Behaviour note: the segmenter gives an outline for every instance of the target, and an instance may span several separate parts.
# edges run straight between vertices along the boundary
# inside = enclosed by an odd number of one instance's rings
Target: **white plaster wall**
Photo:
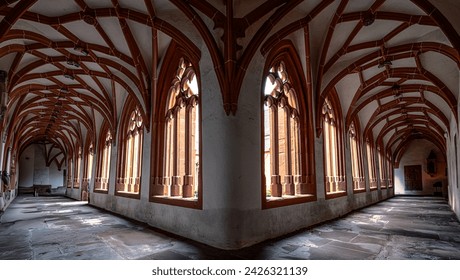
[[[354,210],[377,202],[383,197],[387,198],[392,195],[392,189],[382,195],[379,191],[367,192],[356,194],[352,194],[352,187],[348,185],[349,196],[326,200],[325,195],[323,175],[323,159],[322,138],[312,138],[315,142],[315,159],[316,171],[317,201],[282,207],[262,210],[261,203],[261,154],[262,148],[261,133],[262,113],[261,115],[262,93],[261,89],[263,75],[262,71],[265,62],[262,56],[256,54],[247,72],[239,98],[237,117],[238,118],[236,134],[231,138],[238,143],[236,152],[239,156],[236,164],[233,168],[236,182],[233,187],[234,191],[228,198],[234,201],[235,208],[231,210],[229,220],[231,232],[235,236],[229,248],[234,249],[252,245],[261,241],[273,238],[329,220],[345,215]],[[348,169],[350,164],[346,163],[348,175],[352,173]]]
[[[210,56],[205,46],[201,46],[202,58],[200,62],[202,113],[202,159],[203,209],[199,210],[148,202],[150,168],[147,167],[150,162],[150,148],[152,135],[146,134],[144,140],[143,173],[140,199],[133,199],[115,196],[114,192],[117,148],[113,146],[111,173],[108,194],[90,193],[91,204],[146,223],[154,227],[213,246],[226,249],[235,249],[247,246],[345,215],[354,210],[377,202],[393,195],[393,189],[370,191],[358,194],[350,192],[348,196],[326,200],[325,195],[323,175],[323,159],[322,138],[313,137],[315,152],[317,201],[283,207],[262,210],[261,191],[261,178],[262,174],[261,159],[262,144],[261,137],[262,73],[265,61],[258,51],[246,72],[239,98],[237,114],[229,116],[225,115],[220,89]],[[294,40],[299,45],[304,40]],[[302,45],[296,49],[305,49]]]
[[[18,170],[20,170],[19,176],[18,179],[18,185],[22,187],[32,187],[33,185],[34,173],[35,151],[34,146],[28,146],[23,152],[20,156],[19,162],[19,166]]]
[[[3,159],[5,155],[5,143],[3,143],[3,140],[0,146],[0,158]],[[1,160],[0,163],[0,170],[3,170],[3,160]],[[3,133],[0,133],[0,137],[4,138],[3,137]],[[1,193],[1,189],[0,191]]]
[[[147,133],[144,138],[143,155],[143,168],[141,192],[141,199],[133,199],[115,196],[115,182],[117,147],[112,147],[111,171],[108,194],[90,193],[90,204],[149,224],[155,227],[214,246],[224,248],[234,248],[235,230],[231,230],[230,211],[236,207],[234,204],[237,199],[233,199],[239,188],[234,179],[234,171],[239,155],[239,148],[234,140],[236,117],[226,116],[222,104],[222,98],[216,76],[208,53],[203,49],[203,58],[200,65],[201,78],[202,118],[202,157],[203,209],[199,210],[155,203],[150,203],[148,199],[150,178],[150,155],[151,135]]]
[[[59,170],[55,162],[56,161],[53,161],[49,168],[49,184],[54,188],[60,187],[64,185],[63,173],[63,169]]]
[[[459,131],[455,117],[452,113],[451,118],[450,126],[449,130],[450,132],[447,139],[448,171],[448,180],[449,184],[448,193],[448,198],[449,204],[460,220],[460,190],[458,180],[460,175],[459,170],[459,157],[458,150],[460,149],[459,136]],[[458,105],[460,104],[460,100],[459,98]],[[457,149],[455,149],[455,145],[457,145]],[[457,105],[458,111],[460,109]],[[459,83],[460,85],[460,78]]]
[[[446,163],[441,156],[442,154],[436,146],[430,142],[426,140],[419,139],[414,141],[401,159],[399,168],[395,169],[395,194],[414,195],[433,195],[434,191],[433,184],[438,181],[441,181],[443,186],[447,187],[447,177],[445,174]],[[412,165],[422,165],[422,178],[423,190],[419,191],[413,191],[405,190],[405,183],[404,170],[405,166],[409,166]],[[437,175],[431,177],[427,172],[427,164],[426,160],[431,150],[435,151],[437,155]],[[443,192],[447,195],[447,188],[445,188]]]
[[[48,185],[49,183],[49,168],[46,164],[45,151],[44,147],[41,145],[33,145],[34,147],[35,152],[34,165],[33,184],[36,185]]]
[[[59,171],[57,166],[54,161],[48,168],[46,165],[46,160],[44,155],[43,146],[39,145],[31,145],[24,150],[20,156],[19,161],[19,169],[18,185],[22,187],[32,187],[34,184],[39,185],[51,185],[53,189],[63,185],[63,175],[62,171]]]

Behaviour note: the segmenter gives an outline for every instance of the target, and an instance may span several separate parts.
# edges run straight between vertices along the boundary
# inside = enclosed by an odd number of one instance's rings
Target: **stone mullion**
[[[179,196],[180,194],[180,189],[179,191],[180,185],[180,178],[178,173],[179,171],[180,158],[179,151],[179,146],[180,124],[180,107],[178,107],[174,109],[174,119],[173,142],[173,146],[174,156],[172,164],[171,189],[171,196]]]
[[[142,153],[141,146],[141,133],[140,128],[137,128],[137,130],[134,137],[134,141],[133,160],[133,168],[132,175],[133,181],[132,185],[133,189],[131,191],[137,193],[139,189],[139,185],[141,162],[141,151]]]
[[[329,136],[328,140],[329,148],[328,146],[329,154],[329,162],[330,174],[329,172],[330,178],[330,192],[334,192],[335,190],[335,185],[336,181],[334,163],[335,156],[334,151],[334,140],[332,123],[329,123],[328,130],[328,136]]]
[[[362,166],[361,151],[359,141],[357,137],[355,137],[355,141],[356,157],[356,168],[357,170],[356,175],[358,179],[358,187],[360,190],[363,186],[362,185],[363,178],[362,173]]]
[[[305,172],[309,173],[303,165],[306,164],[307,167],[309,165],[303,160],[302,155],[302,137],[301,139],[302,134],[301,130],[300,117],[298,116],[294,118],[294,126],[295,140],[294,138],[295,148],[294,152],[295,154],[295,174],[296,194],[305,194],[309,193],[308,189],[308,185],[307,183],[308,179],[305,175]]]
[[[105,175],[105,179],[104,177],[105,183],[105,189],[108,190],[108,186],[110,174],[110,164],[112,145],[111,147],[112,143],[110,142],[108,143],[107,144],[106,158]]]
[[[294,182],[294,194],[297,194],[301,192],[299,185],[301,183],[300,168],[299,144],[299,134],[298,119],[295,117],[293,117],[291,123],[291,133],[293,134],[292,139],[291,153],[292,161],[293,176]]]
[[[357,175],[357,161],[356,144],[356,140],[354,136],[353,135],[350,137],[351,151],[351,157],[352,171],[352,175],[353,189],[356,189],[357,187],[358,181],[359,179]]]
[[[132,170],[132,158],[133,140],[132,142],[133,137],[130,132],[130,134],[127,141],[128,142],[126,152],[126,161],[125,170],[124,187],[124,191],[127,192],[129,191],[131,182],[131,175],[130,177]]]
[[[133,143],[132,142],[133,136],[130,134],[128,137],[127,143],[126,154],[125,176],[124,181],[124,190],[126,193],[129,189],[130,181],[130,175],[132,171],[132,149],[133,149],[132,145]]]
[[[139,145],[137,153],[138,153],[138,159],[136,177],[136,187],[135,191],[138,192],[139,192],[141,182],[140,182],[142,170],[142,158],[143,148],[142,150],[143,142],[143,129],[141,126],[139,129],[139,133],[138,137]]]
[[[96,175],[99,175],[99,177],[96,177],[96,183],[100,183],[100,188],[103,189],[105,189],[101,186],[103,186],[103,179],[105,175],[106,153],[106,147],[105,145],[102,151],[101,163],[100,168],[100,173]]]
[[[344,143],[343,138],[340,127],[338,127],[339,123],[336,123],[335,131],[335,135],[337,148],[337,173],[339,180],[338,179],[337,191],[346,191],[345,173],[344,166],[345,163],[344,158],[345,152],[344,154],[344,149],[343,145]]]
[[[199,162],[197,162],[197,158],[199,160],[200,155],[199,154],[199,147],[196,146],[197,140],[198,139],[199,141],[199,126],[198,122],[199,118],[198,116],[199,112],[198,103],[198,99],[196,104],[194,104],[193,110],[191,114],[192,120],[192,126],[191,131],[192,135],[191,144],[192,150],[191,167],[192,173],[194,180],[194,186],[193,188],[194,194],[197,193],[199,184]],[[197,154],[198,151],[198,156]]]
[[[107,168],[106,170],[107,162],[107,144],[106,144],[103,150],[102,161],[101,169],[101,173],[100,182],[102,187],[103,185],[102,189],[105,189],[105,181],[107,176]]]
[[[376,175],[375,170],[376,172],[375,165],[375,161],[374,154],[372,148],[372,147],[369,143],[367,144],[368,148],[368,155],[369,163],[368,168],[369,166],[369,176],[371,180],[369,181],[371,182],[370,187],[375,188],[376,186]]]
[[[271,147],[270,152],[271,150],[271,195],[274,197],[282,197],[282,187],[279,172],[279,144],[278,140],[279,136],[278,119],[278,105],[276,101],[275,104],[271,104],[270,109],[270,117],[271,131],[270,135]]]
[[[185,117],[185,168],[184,183],[182,187],[183,189],[183,197],[193,197],[193,183],[194,179],[192,174],[193,166],[192,144],[191,140],[192,136],[191,128],[193,128],[192,118],[193,110],[193,104],[187,104],[186,108]],[[189,98],[188,102],[192,101]]]
[[[165,195],[168,193],[168,189],[171,183],[171,171],[172,165],[171,167],[172,157],[174,156],[172,148],[172,141],[171,136],[173,127],[172,120],[168,117],[166,121],[167,123],[166,127],[165,144],[165,151],[166,149],[165,160],[163,161],[164,167],[163,165],[164,175],[165,173],[163,180],[163,188],[160,194],[161,195]]]
[[[285,162],[285,167],[284,186],[285,194],[294,195],[295,191],[293,179],[292,172],[291,137],[291,109],[289,106],[285,106]]]
[[[325,167],[326,171],[325,173],[326,183],[326,192],[331,192],[332,190],[331,185],[332,187],[332,183],[331,179],[332,177],[331,158],[331,154],[330,147],[331,143],[330,134],[330,125],[326,115],[324,122],[324,134],[323,138],[325,151],[324,152]]]
[[[337,188],[338,182],[337,157],[337,147],[336,128],[333,122],[334,121],[331,121],[330,128],[330,142],[331,162],[331,174],[333,182],[332,187],[332,192],[336,192],[338,190]]]
[[[357,137],[357,144],[358,162],[358,173],[360,185],[360,188],[364,187],[363,186],[364,179],[363,162],[363,154],[362,147],[361,143]]]

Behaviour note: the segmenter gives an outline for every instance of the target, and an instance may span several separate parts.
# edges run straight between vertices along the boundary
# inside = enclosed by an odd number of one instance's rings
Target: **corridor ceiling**
[[[87,134],[94,141],[102,121],[106,119],[114,132],[127,96],[134,97],[148,125],[155,94],[155,81],[168,45],[174,40],[180,43],[186,37],[182,30],[192,28],[197,38],[190,39],[198,46],[209,52],[220,87],[224,109],[229,114],[237,114],[238,96],[247,68],[256,53],[266,55],[272,45],[283,39],[301,38],[307,33],[310,43],[306,55],[310,58],[314,97],[318,105],[332,92],[337,92],[347,128],[357,116],[365,138],[372,138],[384,147],[391,150],[396,160],[413,139],[424,138],[432,142],[445,152],[446,144],[445,135],[450,133],[450,122],[458,122],[457,101],[459,92],[460,4],[457,0],[304,0],[144,0],[67,0],[63,1],[41,0],[0,0],[0,70],[6,71],[9,99],[2,126],[7,134],[6,143],[19,151],[31,143],[46,142],[53,146],[56,161],[62,161],[67,153],[71,153],[84,143]]]

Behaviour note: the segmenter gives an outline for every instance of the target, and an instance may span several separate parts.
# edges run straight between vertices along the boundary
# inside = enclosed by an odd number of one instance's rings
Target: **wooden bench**
[[[51,192],[51,185],[34,185],[31,187],[20,187],[18,188],[19,194],[32,194],[36,197],[40,195],[46,194],[46,193],[50,194]]]
[[[51,185],[33,185],[34,191],[34,196],[40,196],[38,195],[43,194],[47,193],[50,194],[51,192]]]
[[[18,187],[18,193],[21,194],[34,194],[34,188],[32,187],[20,187],[22,186]]]

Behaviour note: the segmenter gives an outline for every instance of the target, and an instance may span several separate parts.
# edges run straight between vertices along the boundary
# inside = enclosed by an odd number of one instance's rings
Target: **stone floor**
[[[85,203],[71,200],[64,197],[41,197],[23,196],[17,198],[3,214],[0,218],[0,260],[28,260],[33,259],[56,260],[101,259],[105,260],[136,259],[184,260],[191,259],[249,259],[253,260],[264,259],[313,259],[318,260],[361,259],[417,259],[460,259],[460,224],[443,198],[431,197],[396,197],[367,208],[352,213],[343,218],[275,240],[268,241],[245,249],[234,251],[223,251],[164,233],[140,224],[89,206]]]

